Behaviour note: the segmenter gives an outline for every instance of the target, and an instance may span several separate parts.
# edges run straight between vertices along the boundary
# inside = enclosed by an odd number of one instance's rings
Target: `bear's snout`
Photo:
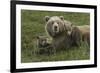
[[[54,23],[53,26],[53,32],[58,33],[59,31],[59,27],[57,23]]]
[[[57,26],[55,26],[54,29],[54,31],[57,31]]]

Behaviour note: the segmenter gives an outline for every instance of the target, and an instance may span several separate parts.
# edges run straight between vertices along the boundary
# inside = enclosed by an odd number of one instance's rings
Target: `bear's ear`
[[[45,20],[46,22],[51,18],[49,16],[45,16]]]
[[[59,17],[61,18],[59,19],[64,20],[64,17],[62,16]]]

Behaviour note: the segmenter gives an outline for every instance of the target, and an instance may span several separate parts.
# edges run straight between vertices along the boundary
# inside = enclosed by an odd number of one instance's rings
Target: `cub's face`
[[[47,16],[45,17],[46,23],[46,27],[45,28],[47,32],[50,36],[54,37],[58,34],[62,32],[64,28],[64,24],[63,17],[54,16],[52,17]]]
[[[37,45],[39,48],[44,47],[45,47],[45,46],[47,43],[47,38],[43,36],[38,36],[37,39]]]

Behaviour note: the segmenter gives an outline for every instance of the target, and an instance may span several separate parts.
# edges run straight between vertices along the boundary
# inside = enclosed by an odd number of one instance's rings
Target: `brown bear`
[[[39,36],[35,37],[37,38],[37,46],[38,50],[37,53],[39,54],[43,54],[48,55],[52,53],[52,49],[50,45],[51,45],[50,41],[51,41],[48,37],[44,36]]]
[[[87,42],[88,45],[90,45],[90,26],[88,25],[85,25],[81,26],[77,26],[79,29],[82,35],[82,41]]]
[[[45,36],[37,36],[37,47],[40,48],[44,48],[48,46],[49,46],[48,38]]]
[[[72,23],[63,19],[65,18],[62,16],[53,16],[51,17],[47,16],[45,17],[46,23],[45,28],[46,32],[50,35],[51,38],[52,36],[52,40],[51,47],[55,50],[62,49],[60,50],[68,48],[71,46],[70,42],[71,44],[70,39],[70,35],[68,34],[72,29]]]
[[[82,37],[81,32],[78,27],[74,26],[73,28],[72,26],[72,29],[70,33],[70,40],[71,38],[70,42],[71,40],[71,45],[74,46],[80,46],[81,44],[80,45],[81,41],[81,35]]]
[[[74,26],[72,27],[71,36],[72,45],[81,45],[80,41],[81,43],[81,41],[86,42],[89,46],[90,44],[90,26],[88,25],[85,25],[81,26]]]

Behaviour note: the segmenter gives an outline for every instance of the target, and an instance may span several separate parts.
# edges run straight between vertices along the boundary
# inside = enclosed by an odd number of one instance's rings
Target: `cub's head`
[[[52,16],[54,17],[45,16],[46,25],[45,28],[47,32],[50,36],[54,37],[61,33],[64,29],[64,20],[63,16]]]
[[[37,46],[40,48],[46,47],[48,44],[48,38],[44,36],[37,36]]]

